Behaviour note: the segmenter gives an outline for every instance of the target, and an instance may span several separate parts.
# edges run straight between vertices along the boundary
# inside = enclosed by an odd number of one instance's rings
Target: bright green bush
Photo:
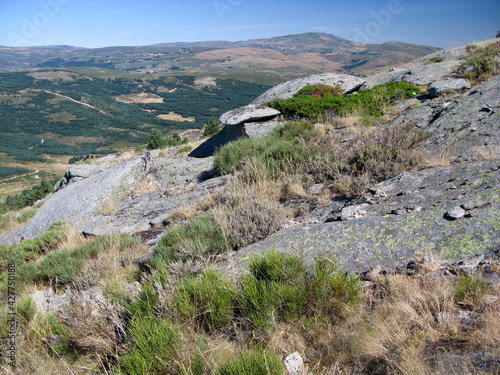
[[[126,352],[119,357],[118,367],[121,372],[128,375],[161,374],[179,374],[180,370],[177,363],[173,360],[176,354],[176,350],[180,342],[180,333],[174,324],[165,318],[160,318],[153,316],[140,316],[134,318],[129,328],[128,332],[132,337],[133,344],[128,348]]]
[[[249,318],[256,327],[263,328],[269,327],[275,320],[286,321],[298,318],[302,311],[306,296],[306,267],[301,257],[288,254],[282,254],[273,249],[261,254],[252,254],[247,262],[251,274],[243,276],[242,283],[241,301],[243,314]]]
[[[331,318],[340,317],[344,317],[346,312],[355,307],[359,301],[362,284],[358,277],[354,274],[339,271],[334,263],[324,258],[316,257],[314,272],[308,280],[308,302],[309,314]]]
[[[237,358],[231,359],[220,368],[217,373],[219,375],[281,375],[283,372],[283,366],[279,358],[273,352],[259,350],[243,351]]]
[[[216,120],[216,118],[215,117],[211,117],[205,126],[203,130],[203,137],[210,137],[216,134],[222,129],[220,121]]]
[[[384,114],[384,110],[394,103],[395,101],[413,97],[417,94],[422,92],[416,86],[403,81],[392,81],[385,84],[376,86],[371,89],[360,91],[355,94],[349,95],[341,95],[334,93],[326,93],[322,96],[317,96],[311,95],[311,87],[307,86],[293,97],[289,99],[279,99],[263,104],[281,111],[285,116],[292,117],[297,116],[314,119],[324,116],[329,112],[333,111],[336,115],[347,115],[354,114],[364,116],[380,116]]]
[[[234,300],[237,292],[234,283],[226,278],[223,274],[214,270],[209,269],[204,271],[199,276],[189,276],[183,279],[177,288],[174,296],[174,300],[178,313],[185,319],[187,319],[197,327],[209,332],[222,328],[228,325],[233,317],[235,305]]]
[[[466,274],[461,276],[457,281],[454,286],[455,290],[455,298],[457,302],[461,303],[472,304],[477,307],[481,301],[488,291],[489,287],[488,283],[478,275],[470,275]]]
[[[228,246],[230,246],[227,242],[222,229],[216,222],[211,211],[203,215],[190,221],[188,224],[175,226],[167,229],[160,239],[157,245],[157,251],[147,263],[153,268],[159,268],[166,264],[181,260],[193,259],[222,253],[228,250]]]

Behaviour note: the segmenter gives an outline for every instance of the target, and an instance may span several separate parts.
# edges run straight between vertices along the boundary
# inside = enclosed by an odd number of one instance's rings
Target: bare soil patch
[[[181,122],[194,122],[197,120],[193,117],[184,117],[181,115],[174,112],[170,112],[167,114],[159,114],[157,117],[161,119],[174,121]]]
[[[159,96],[158,95],[146,92],[142,92],[144,93],[131,94],[118,96],[119,97],[114,97],[114,99],[120,102],[129,104],[130,103],[161,103],[165,100]]]

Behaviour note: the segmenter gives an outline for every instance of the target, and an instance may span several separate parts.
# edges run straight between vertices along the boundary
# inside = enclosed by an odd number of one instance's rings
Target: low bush
[[[221,226],[215,221],[212,210],[192,220],[187,224],[175,226],[167,229],[160,239],[157,245],[157,251],[147,263],[153,268],[159,268],[167,264],[177,261],[196,260],[203,260],[212,256],[226,252],[230,248]]]
[[[500,55],[500,41],[483,47],[479,47],[475,45],[471,45],[467,46],[467,51],[471,56],[459,67],[459,74],[475,83],[478,83],[488,79],[500,72],[500,64],[497,57]]]
[[[235,250],[264,238],[278,230],[286,216],[286,210],[277,203],[257,196],[249,196],[243,193],[233,193],[228,190],[215,196],[212,204],[212,208],[200,216],[192,219],[189,223],[175,226],[166,230],[157,244],[157,251],[148,262],[149,266],[158,269],[164,265],[179,261],[185,262],[189,260],[203,264],[208,263],[219,255],[231,250]]]
[[[212,136],[216,134],[222,129],[220,121],[216,120],[216,118],[215,117],[211,117],[205,126],[203,130],[203,137],[207,138]]]
[[[176,291],[173,298],[175,305],[180,316],[199,329],[203,329],[207,332],[212,332],[222,328],[230,324],[234,314],[235,305],[234,300],[237,293],[235,284],[215,270],[207,269],[197,276],[189,276],[184,278],[177,287]]]
[[[427,65],[435,63],[443,62],[444,60],[444,58],[439,56],[435,56],[427,60],[424,65]]]
[[[250,274],[242,277],[242,292],[241,296],[243,308],[243,315],[248,317],[255,327],[265,328],[280,321],[297,319],[302,311],[306,296],[306,266],[299,256],[281,254],[276,250],[271,250],[261,255],[256,254],[250,257],[248,264]]]
[[[251,184],[262,179],[280,179],[284,176],[292,174],[302,176],[303,180],[312,183],[327,183],[332,185],[335,192],[347,195],[358,195],[368,183],[375,183],[416,167],[423,161],[423,154],[419,150],[419,146],[429,135],[414,128],[413,124],[399,125],[390,125],[378,128],[353,138],[347,144],[341,137],[316,136],[314,128],[310,122],[288,122],[284,127],[278,128],[271,134],[263,138],[246,138],[225,145],[215,154],[214,169],[221,174],[240,172],[244,181]]]
[[[128,330],[132,338],[132,343],[127,349],[119,358],[117,369],[119,372],[130,375],[157,374],[180,374],[180,369],[178,363],[174,360],[180,341],[179,331],[175,325],[166,318],[162,318],[142,315],[133,319]]]
[[[460,276],[460,277],[454,285],[455,298],[458,303],[474,305],[476,308],[479,304],[488,291],[489,287],[488,283],[479,276],[477,275],[467,275],[469,274]]]

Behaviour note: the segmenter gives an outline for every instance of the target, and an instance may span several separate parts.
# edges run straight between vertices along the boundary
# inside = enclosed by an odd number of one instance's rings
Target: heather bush
[[[198,328],[210,332],[224,327],[231,323],[234,313],[236,292],[236,288],[233,282],[229,280],[221,273],[211,269],[207,269],[198,275],[194,275],[183,278],[177,287],[173,299],[175,305],[178,312],[181,317]]]
[[[278,99],[264,104],[280,111],[287,117],[291,118],[300,117],[316,119],[326,116],[328,112],[333,112],[338,115],[345,116],[352,114],[364,116],[379,116],[383,115],[385,110],[396,101],[413,97],[422,91],[419,88],[404,81],[393,81],[385,84],[376,86],[368,90],[364,90],[351,95],[340,95],[338,91],[332,90],[328,91],[327,87],[323,89],[323,93],[319,95],[314,92],[323,85],[307,86],[301,90],[290,99]]]

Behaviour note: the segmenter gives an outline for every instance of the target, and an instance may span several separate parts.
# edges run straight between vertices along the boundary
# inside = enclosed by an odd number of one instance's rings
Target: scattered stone
[[[364,204],[358,205],[349,206],[342,209],[341,218],[342,221],[344,221],[356,219],[361,218],[367,215],[367,211],[364,209],[369,205],[365,203]]]
[[[368,272],[362,273],[362,278],[363,276],[364,280],[371,281],[375,280],[376,277],[382,273],[383,269],[381,265],[377,265],[377,266],[372,269],[372,270]]]
[[[448,220],[456,220],[461,218],[465,216],[466,212],[462,207],[458,206],[457,206],[445,213],[444,217]]]
[[[484,254],[480,254],[478,255],[474,255],[461,260],[456,263],[460,268],[474,269],[484,260],[485,256]]]
[[[293,375],[300,375],[304,374],[304,366],[302,358],[298,352],[294,352],[286,357],[285,362],[285,364],[288,374]]]
[[[321,194],[325,186],[325,185],[321,183],[310,186],[307,190],[307,193],[315,195],[317,195]]]

